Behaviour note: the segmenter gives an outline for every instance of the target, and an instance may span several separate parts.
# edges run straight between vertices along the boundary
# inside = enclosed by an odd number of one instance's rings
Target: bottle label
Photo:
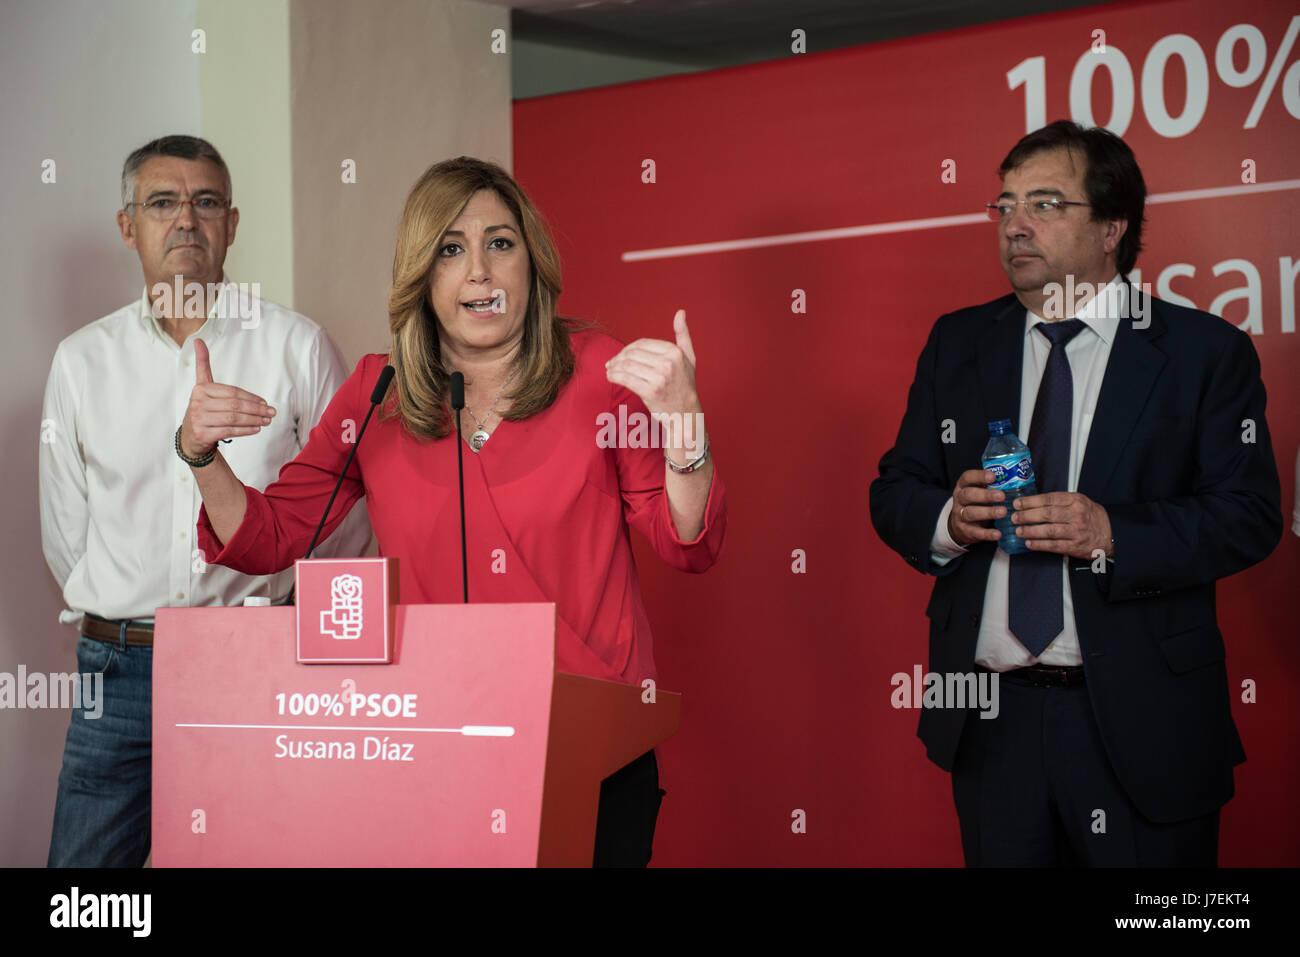
[[[1034,480],[1031,458],[1027,455],[1014,453],[994,457],[983,462],[983,468],[994,474],[994,480],[990,483],[989,488],[1004,491],[1012,490],[1032,484]]]

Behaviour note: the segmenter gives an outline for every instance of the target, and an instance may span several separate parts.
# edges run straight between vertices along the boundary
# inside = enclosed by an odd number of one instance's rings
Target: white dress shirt
[[[62,341],[55,352],[44,396],[39,463],[39,491],[43,552],[67,603],[59,621],[80,622],[83,611],[114,619],[150,620],[161,606],[240,605],[247,596],[283,597],[292,583],[292,569],[267,577],[250,577],[204,561],[197,544],[196,522],[201,499],[190,471],[174,452],[173,436],[184,416],[195,381],[194,338],[205,339],[215,380],[258,394],[277,410],[272,422],[260,432],[220,446],[237,478],[261,490],[276,478],[281,466],[296,456],[333,395],[346,379],[346,370],[333,343],[315,322],[275,304],[246,297],[242,313],[236,304],[237,286],[226,282],[203,326],[179,347],[153,317],[148,295],[82,328]],[[321,556],[362,555],[371,535],[364,505],[356,507],[320,552]]]
[[[1065,345],[1073,383],[1073,408],[1067,491],[1076,491],[1098,396],[1121,316],[1128,315],[1129,286],[1116,275],[1108,286],[1074,315],[1087,326]],[[1011,556],[997,546],[989,569],[976,651],[976,662],[996,672],[1037,664],[1068,666],[1082,664],[1068,571],[1069,558],[1062,556],[1063,630],[1038,658],[1032,655],[1009,630],[1009,573]],[[1026,309],[1019,417],[1021,439],[1026,445],[1040,383],[1053,344],[1033,326],[1048,321]],[[941,565],[967,551],[948,535],[948,519],[952,505],[951,496],[939,517],[931,544],[932,560]]]
[[[1297,452],[1295,478],[1296,488],[1296,495],[1293,507],[1293,518],[1292,531],[1296,536],[1300,536],[1300,451]]]

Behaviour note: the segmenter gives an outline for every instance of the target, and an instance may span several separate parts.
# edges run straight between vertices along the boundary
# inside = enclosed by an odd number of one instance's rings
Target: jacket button
[[[977,627],[980,623],[980,615],[976,613],[971,613],[969,617],[969,621],[971,625]]]

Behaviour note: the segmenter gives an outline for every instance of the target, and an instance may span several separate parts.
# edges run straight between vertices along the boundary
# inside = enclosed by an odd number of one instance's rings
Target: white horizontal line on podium
[[[385,727],[375,726],[317,726],[293,725],[228,724],[178,723],[174,727],[195,728],[291,730],[298,731],[356,731],[446,733],[462,734],[468,736],[497,736],[508,737],[514,735],[515,729],[511,726],[464,726],[457,728]]]

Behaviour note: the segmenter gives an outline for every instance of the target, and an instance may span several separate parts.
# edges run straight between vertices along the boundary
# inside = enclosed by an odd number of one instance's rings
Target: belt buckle
[[[1056,687],[1067,688],[1072,686],[1076,673],[1065,667],[1059,666],[1049,666],[1051,670],[1043,673],[1049,677],[1049,682],[1052,687]]]

